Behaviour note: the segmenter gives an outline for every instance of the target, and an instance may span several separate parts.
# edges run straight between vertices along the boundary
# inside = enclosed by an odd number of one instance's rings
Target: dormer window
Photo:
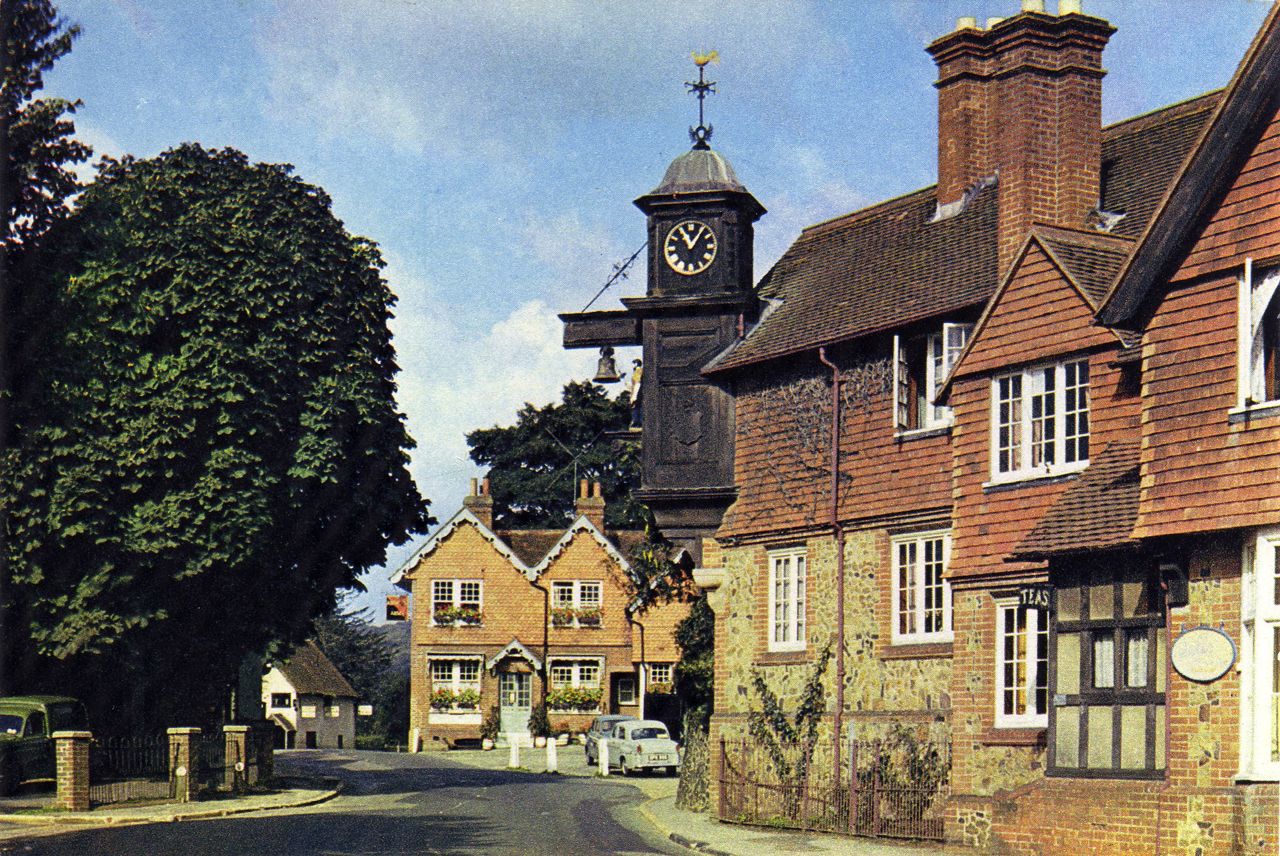
[[[894,336],[894,399],[895,427],[898,432],[935,429],[949,426],[952,422],[951,408],[934,404],[938,393],[968,341],[973,329],[973,324],[945,323],[939,332],[910,337]]]
[[[1280,402],[1280,300],[1277,296],[1277,286],[1280,282],[1280,269],[1264,272],[1254,272],[1250,263],[1240,284],[1239,297],[1239,332],[1238,406],[1243,408],[1265,403]]]

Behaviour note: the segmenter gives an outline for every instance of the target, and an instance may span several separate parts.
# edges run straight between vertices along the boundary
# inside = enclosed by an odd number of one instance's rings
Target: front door
[[[529,717],[531,712],[531,675],[527,673],[500,673],[500,731],[505,734],[527,734]]]

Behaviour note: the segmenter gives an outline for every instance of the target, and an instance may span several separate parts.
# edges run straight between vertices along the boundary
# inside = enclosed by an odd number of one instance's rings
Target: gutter
[[[830,472],[831,485],[830,492],[829,524],[834,534],[836,555],[836,694],[833,721],[833,783],[838,786],[842,769],[841,758],[842,727],[843,723],[845,665],[844,659],[845,639],[845,534],[838,521],[839,490],[841,374],[839,368],[827,359],[825,347],[818,347],[818,360],[832,370],[832,394]]]

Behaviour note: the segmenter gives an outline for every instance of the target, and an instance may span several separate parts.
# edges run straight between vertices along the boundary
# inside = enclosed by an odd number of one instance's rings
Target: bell
[[[597,372],[592,381],[598,383],[615,383],[621,380],[616,367],[613,348],[609,345],[600,348],[600,357],[598,361]]]

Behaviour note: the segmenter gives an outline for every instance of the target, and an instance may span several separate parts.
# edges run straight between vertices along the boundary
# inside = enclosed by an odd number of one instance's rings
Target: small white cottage
[[[352,686],[314,642],[308,641],[293,651],[287,661],[270,664],[262,680],[262,698],[266,714],[275,727],[276,748],[355,748],[355,731],[357,694]]]

